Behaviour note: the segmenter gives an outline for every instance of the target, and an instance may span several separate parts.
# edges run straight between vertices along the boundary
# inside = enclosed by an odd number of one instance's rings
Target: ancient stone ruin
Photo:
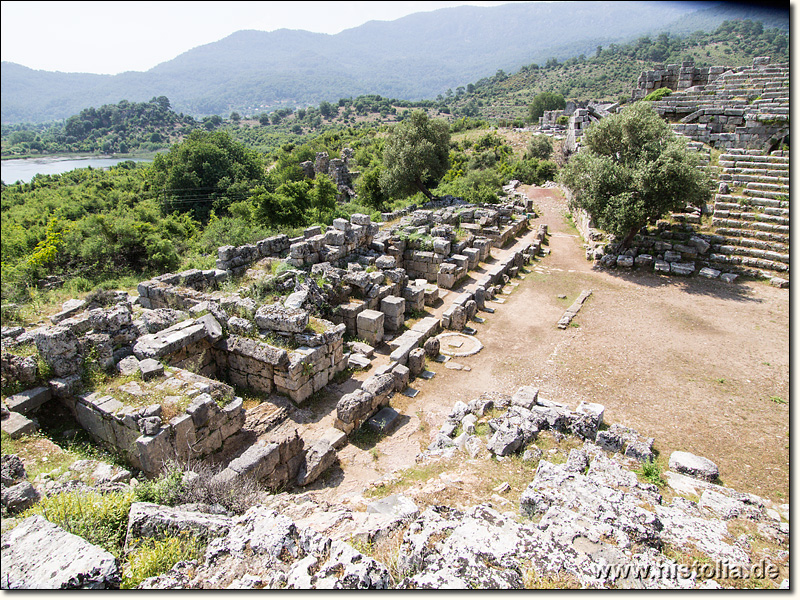
[[[371,360],[345,343],[345,335],[370,349],[388,343],[390,361],[338,402],[335,425],[347,435],[388,405],[391,397],[421,372],[426,345],[443,329],[461,331],[503,283],[538,253],[547,231],[542,229],[533,242],[490,266],[476,284],[453,299],[440,317],[418,317],[488,257],[491,248],[504,246],[527,231],[530,202],[521,198],[492,208],[449,202],[450,206],[416,210],[383,229],[364,214],[335,220],[329,228],[310,227],[299,237],[275,236],[247,246],[218,248],[217,269],[162,275],[139,284],[137,298],[116,292],[86,301],[68,301],[48,326],[29,331],[17,327],[3,330],[3,385],[21,389],[9,398],[2,429],[12,436],[35,430],[35,414],[58,401],[95,440],[121,454],[133,467],[152,477],[170,461],[225,460],[230,464],[217,476],[223,479],[255,474],[265,486],[274,489],[291,484],[308,485],[334,461],[341,436],[331,431],[320,438],[304,439],[302,424],[288,419],[293,405],[302,405],[348,367],[368,367]],[[267,431],[259,431],[258,443],[241,444],[247,415],[237,390],[286,398],[290,405],[275,404]],[[116,370],[124,383],[86,391],[87,369]],[[52,373],[44,380],[32,348]]]

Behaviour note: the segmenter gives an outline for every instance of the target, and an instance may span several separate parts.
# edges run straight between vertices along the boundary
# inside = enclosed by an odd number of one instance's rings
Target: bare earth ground
[[[678,449],[707,457],[718,464],[723,484],[783,503],[789,503],[789,371],[789,293],[762,282],[737,282],[661,276],[651,273],[596,270],[584,256],[581,239],[564,217],[566,205],[558,190],[527,187],[523,190],[533,199],[540,216],[531,225],[548,224],[551,254],[528,266],[528,272],[502,303],[488,303],[497,310],[494,314],[479,313],[485,323],[470,323],[484,347],[477,355],[454,359],[471,370],[453,370],[430,360],[427,367],[437,374],[431,381],[416,380],[411,386],[421,391],[414,399],[395,394],[391,405],[402,414],[399,426],[371,448],[349,444],[339,453],[341,468],[313,488],[326,490],[335,500],[360,495],[370,483],[392,472],[414,465],[416,454],[425,449],[458,399],[467,402],[485,392],[512,394],[521,385],[536,385],[544,398],[575,406],[582,400],[606,405],[605,422],[622,424],[654,438],[664,470],[670,453]],[[317,427],[329,426],[338,396],[352,389],[352,381],[312,404],[309,410]],[[587,288],[594,291],[568,329],[560,330],[555,325],[567,307]],[[453,300],[449,298],[431,314],[440,314]],[[379,356],[370,372],[386,358]],[[492,250],[498,258],[504,251]],[[357,374],[362,381],[368,373]]]

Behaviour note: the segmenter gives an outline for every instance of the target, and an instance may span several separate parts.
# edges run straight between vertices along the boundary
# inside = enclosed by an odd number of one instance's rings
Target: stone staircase
[[[677,91],[659,101],[653,103],[655,109],[662,117],[672,120],[681,119],[672,128],[677,132],[694,140],[722,148],[754,148],[763,149],[779,140],[788,133],[790,106],[789,79],[789,64],[772,65],[760,63],[749,67],[738,67],[727,71],[705,86],[696,86],[684,91]]]
[[[767,155],[751,151],[738,150],[721,156],[719,163],[722,170],[719,175],[720,191],[715,197],[712,225],[715,229],[709,261],[715,268],[737,271],[762,277],[787,276],[789,271],[790,214],[789,209],[789,154],[784,151],[777,151]]]

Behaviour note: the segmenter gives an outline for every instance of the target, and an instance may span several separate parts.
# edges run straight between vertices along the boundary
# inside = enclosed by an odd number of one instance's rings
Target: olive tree
[[[430,199],[434,198],[428,187],[434,187],[449,168],[449,126],[444,120],[431,120],[424,111],[414,111],[409,118],[395,125],[386,143],[383,153],[383,170],[381,174],[381,187],[389,197],[404,197],[419,191]]]
[[[671,211],[681,210],[688,204],[699,205],[711,198],[711,181],[698,167],[698,155],[687,150],[685,140],[678,138],[667,123],[661,119],[648,103],[638,102],[619,113],[605,118],[589,127],[582,138],[582,150],[572,157],[560,173],[559,179],[574,193],[573,203],[593,216],[600,228],[622,239],[622,245],[626,247],[640,229]]]

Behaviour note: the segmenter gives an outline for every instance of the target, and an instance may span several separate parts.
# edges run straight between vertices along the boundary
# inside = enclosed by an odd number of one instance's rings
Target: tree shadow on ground
[[[669,275],[664,275],[642,270],[628,270],[616,268],[607,268],[595,264],[591,270],[595,272],[604,272],[627,282],[652,288],[671,286],[679,289],[687,294],[712,297],[727,300],[762,303],[763,299],[756,297],[750,287],[741,284],[745,282],[757,281],[751,278],[741,276],[733,283],[727,283],[718,279],[706,279],[695,274],[688,277]]]

